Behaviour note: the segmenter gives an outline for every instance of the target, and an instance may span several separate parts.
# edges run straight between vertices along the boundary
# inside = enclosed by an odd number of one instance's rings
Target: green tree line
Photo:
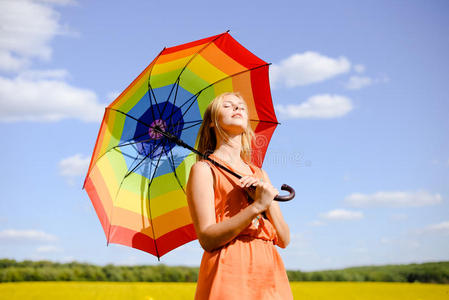
[[[372,266],[353,267],[337,270],[327,270],[310,272],[292,271],[287,271],[290,281],[365,281],[388,282],[413,282],[436,283],[449,283],[449,262],[435,262],[431,263],[412,264],[402,265],[394,265]]]
[[[142,282],[196,282],[198,277],[198,268],[194,267],[157,265],[143,266],[116,266],[111,264],[104,266],[76,262],[62,263],[47,261],[37,261],[25,260],[20,262],[9,259],[0,259],[0,282],[39,281],[111,281]],[[289,281],[368,281],[403,282],[449,283],[449,262],[437,262],[433,263],[355,267],[336,270],[328,270],[307,272],[287,270]]]

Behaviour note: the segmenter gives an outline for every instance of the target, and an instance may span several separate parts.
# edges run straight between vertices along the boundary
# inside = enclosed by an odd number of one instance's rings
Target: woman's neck
[[[238,163],[241,161],[241,155],[240,157],[242,147],[241,142],[241,134],[238,135],[230,136],[226,142],[222,137],[217,138],[217,145],[215,151],[212,153],[219,158],[231,164]]]

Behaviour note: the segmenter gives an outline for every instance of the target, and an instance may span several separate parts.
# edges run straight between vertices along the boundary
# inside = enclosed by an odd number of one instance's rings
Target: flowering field
[[[22,282],[18,283],[0,283],[0,299],[12,300],[17,299],[62,299],[66,300],[93,299],[104,300],[129,299],[155,300],[160,299],[193,299],[195,288],[195,283],[138,283],[116,282]],[[312,300],[331,299],[339,299],[352,300],[361,299],[365,300],[378,299],[386,300],[391,299],[405,299],[409,300],[418,299],[426,300],[449,299],[449,285],[409,283],[355,282],[292,282],[291,285],[295,299],[308,299]]]

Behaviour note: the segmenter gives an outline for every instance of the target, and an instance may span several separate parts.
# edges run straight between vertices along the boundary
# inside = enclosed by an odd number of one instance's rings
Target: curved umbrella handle
[[[282,202],[284,202],[292,200],[295,196],[295,190],[290,186],[286,184],[284,184],[281,186],[281,190],[287,191],[290,193],[287,195],[282,195],[284,196],[277,195],[274,199],[274,200]]]

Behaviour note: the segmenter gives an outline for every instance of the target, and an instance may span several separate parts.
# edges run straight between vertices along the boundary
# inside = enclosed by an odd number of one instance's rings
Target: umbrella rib
[[[147,142],[155,139],[151,138],[148,138],[150,139],[141,140],[133,142],[127,142],[123,144],[120,144],[111,148],[111,150],[115,148],[127,146],[136,144],[141,143]],[[144,134],[147,135],[148,135],[148,133]],[[143,135],[139,137],[145,136]],[[136,138],[138,138],[137,136]]]
[[[155,233],[154,231],[153,220],[151,210],[151,205],[150,188],[158,168],[160,160],[162,156],[163,155],[159,155],[159,158],[156,164],[154,171],[148,184],[148,207],[150,219],[151,226],[153,237],[154,244],[156,252],[158,259],[160,258],[157,246]]]
[[[154,63],[151,68],[148,75],[148,87],[155,100],[156,105],[158,104],[155,96],[150,82],[152,70],[153,70],[154,66],[159,58],[162,54],[166,48],[167,47],[164,47],[155,59],[154,62]],[[153,105],[151,98],[151,96],[149,92],[150,106],[153,118],[154,121],[155,119],[155,117],[154,112],[152,107]]]
[[[200,120],[186,121],[183,122],[183,124],[194,123],[200,122],[200,124],[203,120],[202,119]],[[178,121],[177,123],[174,124],[178,124],[182,121]]]
[[[194,124],[187,127],[185,127],[180,131],[183,131],[187,129],[191,128],[195,126],[201,125],[202,122],[200,122],[195,124]]]
[[[148,87],[152,95],[153,95],[157,110],[158,110],[159,116],[160,117],[162,117],[161,114],[159,107],[159,103],[158,103],[155,95],[154,92],[153,88],[152,88],[149,79],[148,81]],[[151,103],[151,108],[153,113],[153,109],[152,106],[153,108],[152,102]],[[153,118],[155,121],[154,112],[153,114]],[[151,97],[150,96],[150,101],[151,101]]]
[[[176,79],[174,84],[173,84],[170,92],[169,95],[171,95],[175,85],[178,86],[179,84],[179,81],[182,74],[187,67],[197,56],[200,52],[201,52],[211,44],[221,37],[228,33],[229,31],[229,30],[224,33],[221,34],[212,40],[210,41],[195,53],[184,66],[183,68]],[[175,99],[176,101],[176,96]],[[177,82],[178,84],[176,84]],[[168,99],[167,100],[168,102]]]
[[[176,87],[176,89],[174,99],[173,105],[175,105],[176,101],[177,93],[179,85],[179,76],[178,78],[172,86],[172,87],[168,96],[166,99],[164,106],[162,110],[162,114],[160,115],[163,115],[165,111],[167,104],[170,98],[174,88],[175,85]]]
[[[151,94],[152,90],[151,86],[148,79],[148,87],[149,91],[148,95],[150,102],[150,107],[153,119],[154,120],[156,119],[155,116],[153,108],[153,104],[151,96],[152,92]],[[155,101],[157,104],[156,100]]]
[[[111,108],[107,108],[105,109],[109,109],[120,113],[136,121],[137,122],[138,122],[148,127],[148,128],[152,128],[152,126],[128,114],[117,109]]]
[[[164,148],[164,152],[168,158],[171,167],[174,175],[179,185],[185,194],[185,192],[184,188],[181,183],[177,175],[175,166],[174,161],[172,150],[171,148],[170,150],[171,160],[170,157],[165,149]]]
[[[251,119],[248,121],[258,122],[262,122],[275,124],[279,125],[282,124],[278,122],[263,120]]]
[[[132,170],[128,171],[129,172],[125,175],[125,179],[127,177],[141,165],[145,159],[151,156],[158,148],[162,143],[163,140],[161,139],[159,143],[157,144],[153,150],[144,157],[142,159],[139,163],[139,164],[135,166]]]
[[[135,140],[140,138],[146,135],[148,135],[148,133],[145,133],[143,134],[133,138],[126,141],[125,140],[123,144],[119,144],[115,146],[112,148],[111,149],[124,146],[130,145],[142,142],[147,142],[145,141],[153,140],[151,139],[142,140],[134,142],[130,142],[131,140]]]
[[[170,114],[170,121],[169,121],[171,125],[173,114],[173,113],[176,103],[178,90],[179,88],[179,77],[177,80],[176,89],[175,93],[174,100]],[[164,109],[162,113],[162,115],[165,111],[165,106]]]
[[[183,132],[185,129],[189,129],[190,128],[201,124],[202,122],[202,120],[196,120],[198,121],[185,122],[184,123],[184,124],[189,123],[193,123],[195,122],[195,124],[189,126],[182,129]],[[180,123],[181,122],[176,122],[178,123],[172,124],[166,128],[172,128],[179,125]]]

